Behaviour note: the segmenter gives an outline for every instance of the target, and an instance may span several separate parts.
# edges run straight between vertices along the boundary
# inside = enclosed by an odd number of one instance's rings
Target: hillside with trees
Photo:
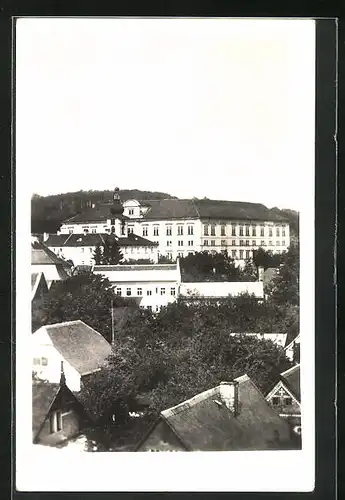
[[[41,233],[45,232],[52,233],[56,232],[64,220],[84,211],[94,205],[112,202],[114,192],[111,190],[94,190],[82,191],[46,196],[41,196],[34,194],[31,201],[31,227],[32,233]],[[133,198],[142,200],[176,198],[167,193],[159,192],[143,191],[135,189],[131,190],[121,190],[121,198],[124,200]]]

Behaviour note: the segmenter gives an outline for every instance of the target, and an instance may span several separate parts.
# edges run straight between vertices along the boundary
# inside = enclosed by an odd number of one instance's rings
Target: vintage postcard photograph
[[[315,138],[315,21],[303,19],[143,18],[18,18],[15,25],[16,254],[16,489],[26,491],[310,491],[314,489],[314,204]]]

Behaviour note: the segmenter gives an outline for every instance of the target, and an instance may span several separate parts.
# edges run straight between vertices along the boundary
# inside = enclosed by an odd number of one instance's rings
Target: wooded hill
[[[34,194],[31,201],[31,227],[32,233],[56,233],[63,221],[85,210],[95,204],[112,202],[113,196],[113,190],[107,190],[99,191],[97,190],[82,191],[45,196],[41,196]],[[167,193],[146,191],[134,189],[132,190],[121,190],[120,193],[122,200],[132,199],[147,200],[167,199],[178,198]],[[299,216],[298,212],[288,209],[281,210],[275,207],[271,210],[278,214],[287,216],[290,222],[292,235],[298,237],[298,222]]]

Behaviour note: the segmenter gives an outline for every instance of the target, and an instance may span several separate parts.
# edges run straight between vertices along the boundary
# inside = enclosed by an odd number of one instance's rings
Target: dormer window
[[[134,209],[132,208],[130,208],[128,212],[130,216],[131,215],[134,215]]]
[[[115,224],[115,218],[112,218],[111,221],[111,225],[114,226]]]

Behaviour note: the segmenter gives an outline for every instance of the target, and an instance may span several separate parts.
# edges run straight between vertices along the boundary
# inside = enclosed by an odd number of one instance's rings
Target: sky
[[[120,19],[24,18],[17,21],[16,48],[16,170],[30,196],[34,193],[42,195],[93,189],[138,189],[165,192],[181,198],[200,197],[265,203],[268,207],[302,209],[306,189],[312,188],[314,163],[314,119],[315,43],[314,22],[309,20],[171,19]]]

